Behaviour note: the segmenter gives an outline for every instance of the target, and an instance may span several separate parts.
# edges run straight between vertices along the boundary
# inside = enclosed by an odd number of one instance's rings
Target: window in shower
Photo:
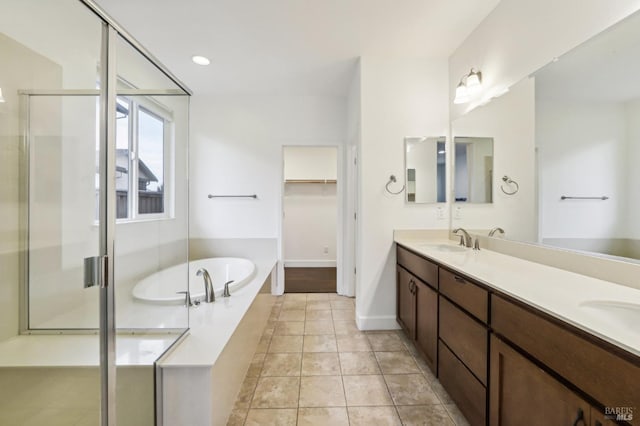
[[[118,96],[117,101],[116,128],[116,189],[117,219],[132,221],[143,219],[162,218],[168,217],[168,187],[166,177],[171,158],[169,131],[171,124],[170,113],[152,100],[135,97]]]

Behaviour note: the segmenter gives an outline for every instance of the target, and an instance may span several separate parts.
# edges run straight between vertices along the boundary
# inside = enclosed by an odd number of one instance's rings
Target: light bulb
[[[482,85],[482,77],[480,71],[476,71],[472,69],[466,78],[466,86],[469,93],[475,93],[481,89]]]

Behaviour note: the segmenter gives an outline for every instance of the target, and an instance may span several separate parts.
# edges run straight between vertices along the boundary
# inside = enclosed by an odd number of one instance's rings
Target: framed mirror
[[[454,201],[460,203],[472,203],[477,204],[488,203],[492,203],[493,199],[493,138],[489,137],[454,137]]]
[[[405,162],[406,202],[414,204],[423,203],[446,203],[446,137],[406,137],[405,142]]]

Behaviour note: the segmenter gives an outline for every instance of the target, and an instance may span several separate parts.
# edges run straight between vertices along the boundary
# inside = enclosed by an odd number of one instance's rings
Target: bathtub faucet
[[[215,295],[210,275],[206,268],[202,268],[197,271],[196,276],[203,276],[205,289],[205,302],[210,303],[215,301]]]
[[[223,297],[230,297],[229,285],[235,281],[233,280],[226,282],[224,286]]]

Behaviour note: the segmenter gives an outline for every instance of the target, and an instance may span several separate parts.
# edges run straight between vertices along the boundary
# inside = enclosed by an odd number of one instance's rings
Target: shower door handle
[[[98,286],[101,288],[105,288],[107,284],[106,274],[107,268],[107,256],[96,256],[84,258],[84,288],[90,288],[88,287]]]

